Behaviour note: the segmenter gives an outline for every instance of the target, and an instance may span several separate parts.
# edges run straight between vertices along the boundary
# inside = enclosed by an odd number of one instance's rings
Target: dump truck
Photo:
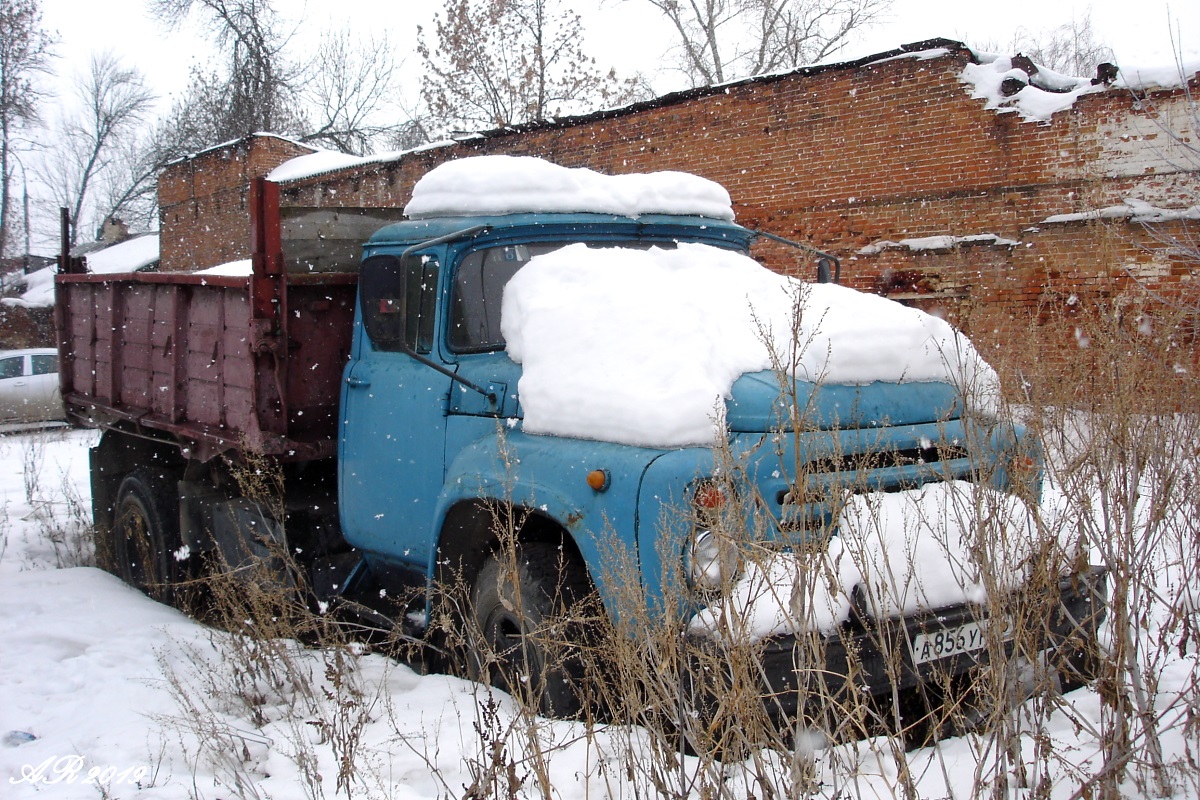
[[[764,695],[782,719],[796,716],[807,704],[797,651],[817,633],[823,644],[822,679],[887,698],[975,670],[996,654],[985,633],[1006,640],[994,612],[1028,599],[1019,563],[1002,577],[984,563],[959,575],[938,560],[970,556],[982,545],[963,542],[986,526],[976,501],[932,549],[907,551],[910,588],[889,599],[862,562],[847,579],[801,597],[807,558],[889,552],[890,543],[863,544],[885,512],[900,538],[922,506],[938,517],[965,491],[1016,514],[1036,506],[1041,478],[1038,446],[1021,428],[982,405],[944,348],[960,360],[977,358],[962,335],[927,315],[836,285],[837,260],[798,244],[818,280],[769,277],[746,253],[765,236],[735,223],[723,188],[673,173],[667,185],[625,182],[610,192],[607,178],[524,160],[463,159],[438,167],[419,183],[404,218],[397,210],[280,208],[278,184],[258,178],[251,187],[252,255],[247,275],[220,270],[94,275],[65,260],[56,282],[62,396],[72,422],[103,431],[91,454],[92,501],[99,548],[112,572],[155,598],[170,601],[202,565],[274,570],[280,584],[305,586],[320,609],[340,607],[418,639],[447,624],[473,624],[494,657],[474,661],[529,670],[546,713],[578,713],[583,672],[552,668],[533,630],[566,602],[594,596],[614,628],[656,618],[690,640],[757,648]],[[1073,556],[1057,567],[1051,610],[1039,614],[1039,645],[1071,665],[1093,646],[1105,596],[1103,574]],[[741,353],[772,335],[785,344],[806,330],[808,351],[770,348],[725,370],[725,384],[692,390],[674,346],[710,337],[694,368],[710,376],[745,300],[740,287],[757,280],[768,305],[778,285],[796,289],[783,302],[791,324],[751,307]],[[688,314],[704,291],[733,303],[729,312]],[[453,584],[466,592],[449,617],[436,611],[438,595]],[[277,475],[272,499],[248,490],[244,476]],[[765,594],[776,598],[773,613],[754,615]],[[875,335],[875,317],[903,320]],[[923,347],[927,352],[913,364],[891,363]],[[546,171],[546,187],[521,183]]]

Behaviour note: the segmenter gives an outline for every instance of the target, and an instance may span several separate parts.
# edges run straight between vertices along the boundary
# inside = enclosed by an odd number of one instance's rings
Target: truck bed
[[[297,461],[335,455],[341,371],[349,355],[357,274],[333,273],[267,275],[257,263],[254,276],[244,277],[175,273],[139,273],[118,275],[60,274],[57,278],[56,320],[60,341],[60,383],[69,418],[76,423],[173,438],[193,457],[203,461],[225,452],[245,450]]]

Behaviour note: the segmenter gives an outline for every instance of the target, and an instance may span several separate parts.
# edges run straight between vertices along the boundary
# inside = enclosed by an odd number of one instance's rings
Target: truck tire
[[[587,622],[571,618],[571,613],[589,593],[591,585],[584,566],[557,544],[532,542],[518,545],[511,560],[494,553],[487,558],[474,585],[472,595],[472,621],[480,640],[471,653],[472,677],[503,690],[528,703],[545,717],[576,718],[584,707],[583,681],[585,672],[581,649],[586,643]],[[563,626],[547,632],[544,627],[553,621],[563,621]]]
[[[178,583],[187,574],[181,556],[182,543],[179,528],[178,500],[175,486],[167,477],[145,469],[138,469],[126,476],[119,485],[114,506],[113,520],[104,549],[109,554],[106,569],[154,599],[167,604],[175,604],[180,600]]]

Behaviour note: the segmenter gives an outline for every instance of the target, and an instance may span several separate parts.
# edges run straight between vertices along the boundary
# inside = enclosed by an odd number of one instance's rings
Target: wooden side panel
[[[111,402],[115,402],[113,375],[114,371],[113,348],[113,340],[116,330],[116,319],[120,312],[114,314],[113,304],[117,300],[112,284],[100,286],[93,299],[93,306],[95,323],[94,336],[94,353],[95,391],[98,398]]]
[[[97,424],[157,429],[204,448],[207,454],[246,447],[296,458],[330,456],[335,449],[341,371],[349,354],[355,287],[353,278],[335,275],[286,289],[290,326],[284,334],[253,319],[247,280],[205,281],[183,274],[138,276],[62,276],[59,285],[65,368],[70,371],[69,405],[79,418],[94,419]]]
[[[206,287],[196,289],[186,310],[184,371],[181,379],[185,387],[185,419],[201,425],[244,432],[247,420],[243,409],[226,409],[224,365],[225,319],[226,302],[222,291],[208,291]],[[237,422],[226,424],[230,415]]]
[[[227,293],[222,298],[222,325],[217,345],[220,388],[226,416],[223,422],[228,428],[239,431],[252,431],[257,434],[261,430],[260,409],[261,400],[254,392],[256,371],[271,369],[270,363],[255,358],[251,353],[249,343],[251,329],[249,296],[245,293],[237,294]]]
[[[153,298],[148,335],[148,362],[150,393],[147,401],[153,414],[167,419],[173,419],[174,386],[173,351],[175,339],[173,335],[178,311],[176,298],[183,293],[179,291],[155,291]]]
[[[155,286],[135,286],[128,292],[117,291],[119,317],[114,315],[114,346],[110,352],[114,361],[114,391],[121,406],[149,410],[151,397],[154,391],[150,367],[151,357],[151,345],[150,338],[154,308]]]
[[[71,387],[86,396],[98,397],[96,382],[96,327],[95,296],[99,287],[94,284],[72,284],[58,287],[58,291],[67,299],[62,305],[67,311],[61,317],[64,330],[64,344],[67,350],[67,357],[62,359],[60,368],[70,370]]]

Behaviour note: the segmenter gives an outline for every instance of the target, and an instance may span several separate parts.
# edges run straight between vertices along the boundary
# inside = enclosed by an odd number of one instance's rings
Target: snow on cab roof
[[[642,174],[606,175],[590,169],[563,167],[536,157],[493,155],[447,161],[424,175],[414,186],[412,199],[403,211],[412,219],[453,216],[502,215],[522,213],[601,213],[635,218],[649,214],[690,215],[730,221],[734,218],[730,196],[721,184],[689,173],[666,171]]]

